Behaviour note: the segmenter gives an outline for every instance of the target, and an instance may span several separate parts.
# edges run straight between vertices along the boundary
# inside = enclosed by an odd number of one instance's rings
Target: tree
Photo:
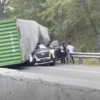
[[[9,11],[13,10],[13,8],[9,6],[10,2],[9,0],[0,0],[0,18],[1,20],[5,18],[7,16],[5,16]]]
[[[96,43],[96,40],[97,36],[100,32],[100,21],[99,23],[100,17],[100,0],[11,0],[11,6],[13,6],[14,10],[13,14],[12,14],[11,18],[17,17],[18,18],[29,19],[38,21],[39,23],[48,27],[49,28],[49,32],[53,40],[54,38],[59,39],[60,41],[64,41],[67,43],[70,39],[80,51],[82,47],[85,51],[92,50],[93,50],[94,47]],[[90,46],[87,46],[88,45]]]
[[[65,39],[66,41],[66,38],[71,38],[72,36],[72,31],[74,31],[74,26],[78,23],[80,19],[78,19],[78,16],[76,12],[79,7],[78,0],[69,0],[71,1],[67,0],[48,0],[43,4],[44,10],[41,14],[40,17],[41,15],[42,20],[44,20],[47,24],[48,22],[48,27],[50,27],[51,35],[53,32],[53,35],[59,38],[60,36],[60,40],[64,40]]]
[[[98,34],[98,32],[96,28],[95,24],[93,20],[90,12],[87,4],[86,0],[81,0],[81,3],[86,13],[86,14],[90,21],[94,31],[96,34],[97,36]],[[96,6],[97,1],[98,0],[96,0],[95,4]],[[93,9],[94,5],[93,7],[92,5],[92,11]]]
[[[43,4],[41,3],[46,1],[44,0],[11,0],[11,4],[14,9],[14,11],[12,15],[11,14],[12,19],[13,17],[18,18],[27,19],[31,20],[35,20],[38,21],[38,22],[43,24],[39,16],[37,15],[40,13],[41,13],[42,8],[41,4]]]

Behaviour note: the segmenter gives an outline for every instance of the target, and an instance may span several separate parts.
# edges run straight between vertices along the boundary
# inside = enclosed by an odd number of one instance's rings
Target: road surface
[[[31,73],[44,74],[42,75],[56,76],[65,77],[78,79],[89,80],[99,82],[100,80],[100,68],[98,67],[85,67],[82,65],[58,65],[54,66],[36,66],[34,67],[30,66],[25,68],[19,71],[21,71]]]
[[[1,68],[0,71],[0,91],[1,89],[0,96],[0,100],[40,100],[100,100],[100,68],[98,67],[95,68],[85,67],[81,65],[57,65],[55,66],[33,66],[35,67],[30,66],[25,67],[22,69],[18,71],[19,70],[10,70],[5,68]]]

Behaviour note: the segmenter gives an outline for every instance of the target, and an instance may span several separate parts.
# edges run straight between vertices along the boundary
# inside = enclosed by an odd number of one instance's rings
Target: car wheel
[[[55,61],[54,61],[48,65],[53,66],[55,65]]]
[[[29,58],[28,62],[28,66],[34,66],[36,62],[36,59],[34,57],[33,60],[30,60]]]

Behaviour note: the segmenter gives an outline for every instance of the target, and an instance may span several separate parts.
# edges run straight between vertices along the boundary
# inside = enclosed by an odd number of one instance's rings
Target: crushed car
[[[36,48],[35,50],[30,57],[30,62],[32,62],[32,65],[49,65],[54,66],[55,65],[55,61],[51,52],[49,51],[51,50],[44,45],[40,43],[39,43]]]
[[[56,40],[52,42],[48,47],[43,44],[39,43],[38,44],[36,48],[32,54],[31,56],[30,54],[30,61],[31,65],[50,65],[54,66],[56,61],[61,60],[61,55],[60,44],[58,40]]]

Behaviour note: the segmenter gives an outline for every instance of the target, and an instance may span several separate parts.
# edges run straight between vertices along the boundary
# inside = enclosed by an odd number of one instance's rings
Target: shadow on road
[[[31,66],[25,63],[21,64],[19,64],[7,66],[1,67],[4,68],[13,69],[18,70],[22,70],[28,68],[26,67],[30,67]]]
[[[22,64],[13,65],[2,67],[3,68],[13,69],[18,70],[22,70],[26,69],[30,67],[52,67],[48,65],[37,65],[33,66],[26,63]]]

